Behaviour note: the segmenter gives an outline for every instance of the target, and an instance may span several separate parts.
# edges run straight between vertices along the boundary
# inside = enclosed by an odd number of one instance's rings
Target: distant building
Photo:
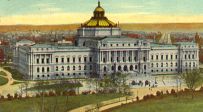
[[[142,75],[163,74],[180,73],[190,69],[194,69],[199,68],[199,51],[198,47],[195,43],[191,42],[183,42],[175,44],[171,44],[170,37],[163,39],[164,44],[159,44],[153,43],[145,39],[140,39],[130,38],[125,36],[121,36],[121,31],[118,25],[108,19],[105,15],[105,11],[101,6],[99,1],[98,5],[94,11],[94,16],[89,20],[83,24],[81,26],[78,30],[76,41],[74,45],[66,44],[35,44],[30,41],[17,42],[15,51],[14,56],[15,60],[14,63],[19,71],[25,75],[30,79],[50,79],[65,78],[88,77],[98,77],[103,78],[104,75],[109,75],[116,72],[130,73],[132,75]]]
[[[0,49],[0,63],[4,62],[4,53],[3,49]]]

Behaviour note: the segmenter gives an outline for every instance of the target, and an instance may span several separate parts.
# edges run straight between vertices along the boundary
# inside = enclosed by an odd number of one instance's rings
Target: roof
[[[93,17],[89,20],[87,21],[83,24],[82,23],[82,27],[118,27],[116,26],[118,25],[113,22],[107,19],[109,18],[105,17],[105,11],[100,5],[100,0],[98,3],[98,6],[95,8]]]
[[[51,48],[53,46],[49,44],[35,44],[30,47],[35,48]]]
[[[25,39],[21,39],[23,40],[18,41],[18,43],[33,43],[33,41]]]
[[[176,45],[168,44],[161,44],[151,43],[151,45],[150,43],[151,47],[162,48],[177,48],[177,46]]]
[[[88,48],[84,47],[80,47],[72,45],[67,45],[69,44],[63,45],[58,45],[44,44],[37,44],[30,46],[33,48],[54,48],[55,50],[59,49],[60,50],[65,50],[63,49],[68,50],[72,49],[75,50],[91,50]]]
[[[128,41],[132,42],[133,41],[137,41],[138,39],[126,37],[127,36],[110,36],[106,37],[100,40],[104,42],[110,42],[108,41],[112,42],[116,42],[120,41],[121,42]]]
[[[178,42],[175,44],[184,45],[195,45],[197,43],[193,42]]]

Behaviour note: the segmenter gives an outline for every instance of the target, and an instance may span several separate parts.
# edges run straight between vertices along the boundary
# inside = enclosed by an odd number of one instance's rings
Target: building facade
[[[83,24],[81,24],[81,28],[79,28],[75,44],[74,45],[64,44],[35,44],[35,43],[26,41],[22,42],[22,41],[16,43],[16,47],[14,51],[14,63],[15,67],[29,79],[35,80],[38,79],[48,79],[67,78],[90,77],[96,77],[101,78],[105,75],[117,72],[129,73],[132,75],[142,75],[165,74],[171,74],[184,72],[186,70],[192,69],[199,68],[199,50],[197,45],[193,42],[189,43],[163,44],[159,44],[153,43],[146,39],[137,39],[126,37],[121,35],[121,30],[118,25],[108,19],[105,15],[104,9],[100,6],[100,2],[98,2],[98,5],[94,11],[94,16],[89,20]]]

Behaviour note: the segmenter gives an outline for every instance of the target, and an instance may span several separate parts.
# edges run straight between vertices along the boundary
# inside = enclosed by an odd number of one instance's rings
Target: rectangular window
[[[37,59],[37,64],[39,64],[39,59]]]
[[[171,60],[173,60],[173,55],[171,55]]]
[[[75,63],[75,57],[73,57],[73,63]]]
[[[158,60],[158,55],[156,55],[156,60]]]
[[[153,55],[151,55],[151,60],[153,60]]]
[[[50,64],[49,58],[46,59],[48,64],[49,62]]]
[[[44,59],[40,60],[42,61],[42,64],[44,64]]]
[[[89,57],[89,61],[92,62],[92,57]]]
[[[106,61],[105,57],[104,59],[103,57],[103,63],[107,62]]]
[[[84,62],[87,62],[87,57],[84,57]]]
[[[64,63],[64,58],[61,58],[61,63]]]
[[[78,61],[81,62],[81,57],[80,58],[79,56]]]
[[[166,60],[168,60],[168,55],[166,55]]]
[[[71,62],[70,61],[70,58],[67,58],[67,63]]]
[[[178,55],[176,55],[176,59],[178,59]]]
[[[56,60],[56,63],[58,63],[58,58],[54,59]]]
[[[163,55],[161,55],[161,60],[163,60]]]

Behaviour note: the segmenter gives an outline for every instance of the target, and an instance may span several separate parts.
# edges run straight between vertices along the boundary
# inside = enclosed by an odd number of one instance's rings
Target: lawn
[[[17,70],[10,67],[4,67],[5,70],[9,71],[12,75],[12,77],[16,80],[24,80],[23,75]]]
[[[54,112],[54,107],[57,111],[55,112],[65,112],[68,110],[70,110],[79,107],[90,104],[95,104],[99,102],[115,98],[122,96],[119,94],[101,94],[99,95],[84,95],[74,96],[70,96],[69,95],[67,107],[66,104],[66,98],[65,96],[51,97],[45,97],[45,111],[43,112]],[[18,100],[6,101],[0,102],[0,112],[38,112],[42,104],[42,98],[29,98],[31,99]],[[57,106],[56,104],[57,101]]]
[[[8,79],[1,76],[0,77],[0,86],[5,85],[7,82],[8,84]],[[0,110],[0,112],[1,112],[1,111]]]
[[[39,83],[41,85],[37,85],[28,89],[30,91],[32,91],[35,90],[33,91],[38,90],[54,90],[58,88],[69,88],[70,89],[71,88],[82,87],[82,84],[78,83],[77,84],[65,82],[64,81],[61,85],[61,83],[47,84],[42,85]]]
[[[202,112],[203,110],[203,93],[196,93],[196,95],[194,99],[193,98],[192,100],[190,95],[182,95],[177,98],[177,97],[172,96],[168,96],[162,99],[153,99],[145,101],[135,103],[126,105],[115,109],[111,110],[111,112]],[[108,112],[110,112],[109,110]]]
[[[5,72],[1,71],[0,72],[0,76],[7,76],[7,74]]]

